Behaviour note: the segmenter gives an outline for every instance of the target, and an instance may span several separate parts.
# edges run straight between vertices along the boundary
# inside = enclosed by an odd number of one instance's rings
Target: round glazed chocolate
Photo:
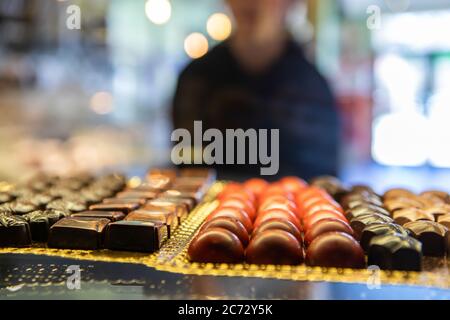
[[[230,231],[236,235],[240,240],[244,248],[247,246],[250,240],[247,231],[244,226],[239,220],[231,218],[225,217],[218,217],[204,223],[200,231],[200,233],[208,229],[213,228],[221,228],[226,229]]]
[[[244,183],[244,187],[248,190],[252,192],[253,194],[257,196],[261,195],[268,186],[269,184],[268,182],[262,179],[258,178],[254,178],[249,180]]]
[[[251,241],[246,251],[246,258],[248,263],[255,264],[265,264],[288,265],[297,265],[303,262],[304,259],[301,245],[293,235],[283,230],[267,230],[257,234]]]
[[[301,232],[302,228],[300,222],[296,216],[295,215],[295,214],[290,211],[279,209],[270,209],[272,210],[265,211],[259,214],[256,220],[255,219],[254,227],[256,228],[260,225],[265,221],[272,219],[287,220],[294,224],[298,230],[299,229]]]
[[[303,225],[305,229],[305,230],[309,230],[312,226],[321,220],[328,218],[334,218],[340,220],[347,223],[347,219],[344,216],[344,215],[337,211],[333,211],[327,210],[325,211],[319,211],[307,217],[303,220]]]
[[[259,213],[273,209],[281,209],[290,211],[296,214],[297,214],[297,208],[295,204],[290,200],[281,196],[273,196],[275,197],[270,197],[264,200],[263,201],[260,206],[258,210]]]
[[[318,221],[318,222],[311,226],[311,228],[306,232],[304,242],[305,242],[305,246],[309,246],[312,241],[319,236],[325,233],[330,232],[342,232],[353,236],[353,231],[348,223],[338,219],[332,218],[327,218]]]
[[[302,243],[302,237],[299,229],[291,222],[287,220],[282,220],[274,218],[265,221],[260,224],[253,232],[253,236],[256,236],[257,234],[267,230],[282,230],[286,231],[290,233],[301,243]]]
[[[321,235],[314,239],[308,248],[306,254],[306,264],[310,266],[332,267],[341,268],[365,268],[365,258],[364,253],[358,242],[349,235],[345,233],[337,232],[329,232]]]
[[[241,242],[237,236],[229,230],[221,228],[212,228],[206,230],[203,232],[198,234],[192,241],[188,249],[188,257],[190,261],[204,263],[236,263],[244,261],[244,249]]]
[[[220,203],[222,207],[235,207],[241,209],[246,212],[249,217],[252,221],[256,218],[256,212],[255,208],[251,202],[247,200],[243,200],[238,198],[228,197],[224,198]]]
[[[208,216],[207,220],[211,220],[218,217],[228,217],[239,220],[244,226],[249,234],[250,234],[253,228],[253,225],[250,219],[246,213],[242,210],[237,208],[227,207],[219,207],[212,213]]]
[[[306,188],[307,187],[307,183],[303,180],[297,177],[290,176],[282,178],[279,182],[283,185],[285,189],[292,193],[295,193],[302,189]]]

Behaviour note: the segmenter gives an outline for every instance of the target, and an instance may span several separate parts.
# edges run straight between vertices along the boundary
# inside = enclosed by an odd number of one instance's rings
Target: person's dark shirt
[[[180,75],[173,105],[173,120],[174,128],[186,128],[193,134],[194,121],[199,120],[203,121],[203,132],[210,128],[218,128],[224,133],[226,129],[280,129],[280,169],[278,175],[296,175],[307,179],[319,175],[336,175],[338,166],[339,134],[339,119],[335,101],[331,91],[326,81],[312,64],[307,61],[301,48],[294,41],[289,41],[281,57],[264,73],[255,75],[246,72],[232,54],[227,42],[218,45],[202,58],[192,61]],[[218,165],[218,171],[227,173],[232,172],[248,176],[259,175],[260,165]]]

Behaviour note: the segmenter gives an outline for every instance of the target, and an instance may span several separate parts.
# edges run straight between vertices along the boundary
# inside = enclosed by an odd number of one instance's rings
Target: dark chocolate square
[[[151,253],[159,250],[164,242],[168,237],[167,227],[161,223],[134,221],[121,221],[109,224],[106,240],[106,245],[108,249],[126,251],[147,252]]]
[[[104,234],[106,227],[110,221],[107,219],[83,218],[77,218],[69,217],[59,221],[51,227],[49,236],[48,245],[49,247],[65,249],[95,250],[101,248],[103,243]]]

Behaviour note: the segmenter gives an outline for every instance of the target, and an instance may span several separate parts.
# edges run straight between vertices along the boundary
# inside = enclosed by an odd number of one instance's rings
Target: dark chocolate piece
[[[450,230],[450,214],[448,214],[438,217],[438,223],[444,226],[448,229]]]
[[[68,200],[58,199],[60,200],[55,200],[49,203],[46,208],[51,209],[63,211],[69,211],[73,213],[81,212],[87,210],[86,204],[80,200]]]
[[[142,208],[145,209],[152,209],[161,208],[167,210],[173,210],[178,218],[180,224],[182,222],[187,218],[189,212],[188,205],[184,203],[180,203],[179,201],[167,200],[155,199],[157,200],[152,200],[147,202],[147,204]]]
[[[414,198],[415,196],[415,194],[411,191],[407,189],[403,188],[394,188],[389,190],[384,193],[383,198],[384,200],[396,198],[402,198],[406,197],[406,198],[410,197]]]
[[[354,235],[355,239],[359,241],[361,238],[362,233],[364,229],[365,228],[369,225],[373,224],[386,223],[393,223],[393,220],[391,218],[380,214],[374,213],[372,214],[368,214],[359,216],[351,220],[350,224],[352,228],[354,231]]]
[[[118,203],[112,204],[100,203],[102,204],[97,204],[89,206],[89,210],[94,211],[118,211],[122,212],[126,214],[130,213],[132,211],[136,210],[140,207],[139,203]]]
[[[189,212],[195,207],[196,203],[196,201],[191,198],[163,196],[161,196],[154,200],[160,201],[169,202],[180,205],[184,205],[187,211]]]
[[[106,198],[104,199],[103,199],[102,203],[111,204],[123,203],[130,204],[137,203],[140,205],[144,205],[147,201],[147,199],[145,198],[129,198],[131,199],[126,198],[122,199],[118,198]]]
[[[405,236],[400,236],[394,233],[390,233],[388,234],[380,235],[372,238],[369,245],[368,252],[368,265],[375,265],[382,269],[387,270],[422,271],[422,244],[417,240],[411,237]]]
[[[8,193],[6,193],[0,192],[0,204],[1,204],[13,201],[14,199],[14,197]]]
[[[381,207],[369,204],[365,205],[360,205],[346,211],[345,214],[346,218],[350,221],[359,216],[369,214],[379,214],[384,215],[389,217],[390,215],[388,211]]]
[[[83,211],[85,212],[71,214],[71,217],[78,218],[89,218],[106,219],[110,220],[112,222],[123,220],[126,216],[123,212],[105,211]]]
[[[382,235],[395,234],[405,237],[409,235],[408,231],[402,227],[398,225],[390,223],[378,223],[372,224],[364,228],[361,235],[360,243],[365,252],[367,252],[369,248],[370,242],[374,237]]]
[[[203,195],[198,192],[183,191],[175,190],[167,190],[160,195],[159,198],[171,198],[188,199],[192,199],[193,203],[191,207],[191,209],[201,200],[202,196]]]
[[[116,198],[125,199],[129,199],[144,198],[149,200],[152,199],[156,198],[158,194],[157,192],[151,192],[137,191],[130,190],[126,191],[120,192],[116,194]]]
[[[393,218],[396,223],[400,225],[404,225],[407,223],[415,221],[423,220],[430,221],[434,221],[434,217],[433,215],[428,213],[421,209],[413,208],[406,208],[404,209],[400,209],[393,212]]]
[[[422,243],[423,253],[426,256],[443,257],[446,253],[446,241],[445,237],[448,230],[447,228],[435,222],[427,221],[414,221],[416,222],[411,222],[404,225],[405,228],[410,230],[413,236],[417,239]]]
[[[444,216],[450,214],[450,205],[448,204],[440,204],[442,205],[437,205],[429,207],[427,207],[424,211],[429,214],[433,215],[435,221],[438,221],[441,216]]]
[[[174,211],[170,210],[164,210],[160,208],[155,210],[150,209],[146,208],[148,209],[137,210],[130,213],[125,219],[127,221],[134,221],[153,222],[157,222],[162,223],[166,225],[168,230],[168,237],[169,239],[174,232],[178,225],[179,220]]]
[[[29,225],[22,217],[18,216],[12,216],[8,215],[0,214],[0,247],[23,247],[31,245],[31,235]]]
[[[101,248],[103,243],[104,235],[107,226],[110,221],[108,219],[78,218],[69,217],[59,221],[50,228],[49,240],[48,241],[48,246],[54,248],[69,249],[92,250],[96,250]]]
[[[32,203],[28,201],[18,200],[15,201],[9,204],[9,205],[14,215],[23,215],[29,213],[38,209],[38,207]]]
[[[113,250],[147,252],[151,253],[159,250],[168,237],[167,228],[164,224],[158,223],[135,221],[118,221],[120,222],[111,223],[108,228],[106,244],[107,248]]]

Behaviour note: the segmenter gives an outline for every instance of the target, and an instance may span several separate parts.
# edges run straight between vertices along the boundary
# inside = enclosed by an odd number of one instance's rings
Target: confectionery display
[[[267,271],[283,267],[295,268],[289,273],[284,273],[283,279],[309,279],[308,270],[322,270],[323,278],[315,273],[314,279],[328,279],[325,275],[328,269],[362,271],[375,265],[382,270],[416,272],[430,271],[430,264],[443,267],[450,252],[450,197],[443,191],[430,190],[417,194],[402,188],[389,189],[382,195],[376,193],[370,186],[362,185],[347,186],[334,177],[319,177],[307,182],[297,177],[285,177],[271,183],[258,177],[242,182],[216,182],[214,171],[199,169],[150,169],[140,183],[132,184],[121,174],[111,174],[97,177],[85,174],[66,178],[40,175],[21,185],[0,193],[0,249],[19,249],[48,248],[54,254],[69,257],[79,251],[101,253],[102,258],[115,262],[115,252],[126,261],[133,261],[134,257],[156,256],[148,266],[171,272],[273,277],[278,275]],[[345,279],[337,272],[336,279]]]
[[[363,268],[365,264],[364,251],[354,237],[354,231],[348,221],[340,204],[323,188],[316,186],[310,186],[304,181],[295,177],[287,177],[271,184],[259,179],[252,179],[241,184],[229,183],[218,196],[219,205],[208,217],[189,247],[188,254],[190,261],[218,263],[245,262],[252,264],[297,265],[305,263],[310,266]],[[224,225],[224,219],[235,222],[245,229]],[[233,253],[232,258],[226,255],[228,251]],[[343,192],[343,188],[336,188],[339,192]],[[317,180],[324,183],[327,179]],[[219,229],[227,229],[226,233]]]
[[[39,176],[7,193],[2,193],[0,209],[0,247],[22,247],[37,244],[45,245],[51,248],[81,250],[98,250],[103,249],[144,252],[156,252],[171,237],[179,225],[202,198],[214,180],[214,174],[206,170],[171,172],[165,175],[157,170],[150,170],[145,182],[136,187],[128,187],[125,175],[114,174],[98,177],[83,174],[66,178],[46,176]]]

